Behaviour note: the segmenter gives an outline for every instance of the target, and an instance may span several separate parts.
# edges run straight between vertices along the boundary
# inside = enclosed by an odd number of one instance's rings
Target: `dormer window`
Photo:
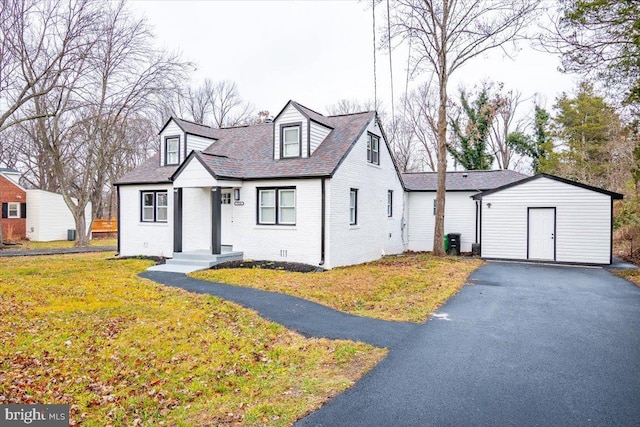
[[[301,124],[284,125],[281,128],[281,157],[284,158],[300,157],[301,153]]]
[[[179,164],[179,137],[169,137],[165,139],[165,153],[166,165],[174,165]]]
[[[380,164],[379,157],[379,137],[368,132],[367,141],[367,162],[378,165]]]

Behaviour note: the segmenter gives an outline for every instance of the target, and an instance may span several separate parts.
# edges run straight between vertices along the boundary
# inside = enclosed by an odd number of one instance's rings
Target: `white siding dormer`
[[[204,150],[216,141],[210,138],[195,135],[191,134],[186,134],[187,147],[186,154],[188,156],[192,150],[200,151]]]
[[[288,156],[291,157],[309,157],[308,148],[308,131],[309,121],[300,111],[290,103],[278,116],[274,122],[274,144],[273,151],[275,159],[286,158],[284,147],[282,141],[285,129],[296,126],[299,127],[299,149],[298,156]],[[292,132],[287,135],[290,137],[295,134]],[[293,152],[289,151],[290,154]]]
[[[331,129],[313,121],[310,121],[310,134],[309,132],[310,141],[309,145],[310,149],[310,155],[314,154],[313,153],[324,140],[331,131]]]
[[[181,128],[177,124],[174,120],[170,120],[160,134],[160,165],[163,166],[169,164],[178,164],[185,160],[185,156],[184,151],[185,135]],[[170,154],[175,151],[175,149],[174,142],[177,138],[177,163],[174,163],[176,159],[176,154]],[[168,163],[167,160],[167,155],[168,151],[170,156],[169,160],[174,162]]]

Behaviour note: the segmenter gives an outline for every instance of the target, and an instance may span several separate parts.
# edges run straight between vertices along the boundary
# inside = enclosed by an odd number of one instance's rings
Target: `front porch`
[[[196,250],[184,252],[174,252],[172,259],[167,259],[166,264],[153,266],[147,269],[149,271],[157,271],[183,273],[189,273],[195,271],[208,269],[215,265],[225,262],[243,259],[243,252],[237,251],[233,251],[233,247],[223,245],[219,254],[211,254],[209,250]]]

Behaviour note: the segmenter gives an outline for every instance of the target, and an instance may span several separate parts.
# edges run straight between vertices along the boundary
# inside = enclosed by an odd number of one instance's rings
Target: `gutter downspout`
[[[325,264],[325,236],[326,232],[325,227],[325,219],[326,201],[325,178],[321,178],[321,236],[320,241],[321,239],[320,245],[321,259],[319,265],[322,266]]]

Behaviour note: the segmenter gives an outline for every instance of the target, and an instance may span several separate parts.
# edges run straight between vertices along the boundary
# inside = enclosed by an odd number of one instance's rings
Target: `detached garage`
[[[611,264],[612,255],[613,199],[622,199],[623,195],[547,174],[539,174],[528,178],[474,195],[473,199],[480,201],[479,217],[481,257],[492,259],[507,259],[589,264]]]

